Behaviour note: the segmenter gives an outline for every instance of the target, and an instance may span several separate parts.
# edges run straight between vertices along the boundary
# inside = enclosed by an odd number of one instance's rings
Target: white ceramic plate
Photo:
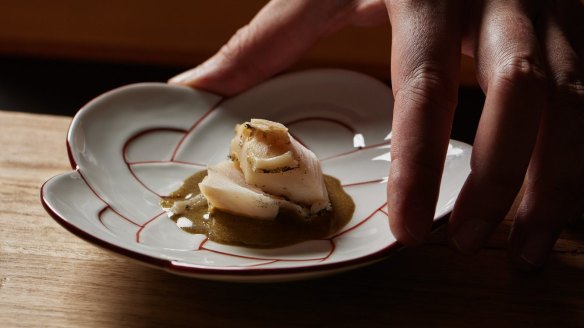
[[[225,99],[203,91],[157,83],[145,83],[126,86],[99,96],[80,110],[70,126],[67,143],[73,171],[52,178],[43,185],[41,192],[44,206],[57,222],[79,237],[117,253],[171,272],[201,278],[228,281],[280,281],[315,277],[342,271],[372,263],[389,255],[400,247],[389,229],[385,208],[393,98],[389,88],[376,80],[357,73],[339,70],[314,70],[277,77],[233,98]],[[278,249],[255,249],[217,244],[200,235],[186,233],[164,214],[159,205],[160,197],[178,188],[183,179],[209,164],[225,159],[235,124],[251,118],[264,118],[288,124],[291,132],[321,158],[324,173],[338,177],[356,204],[356,210],[349,224],[333,236]],[[463,183],[469,172],[470,146],[451,140],[435,217],[437,222],[449,213]]]

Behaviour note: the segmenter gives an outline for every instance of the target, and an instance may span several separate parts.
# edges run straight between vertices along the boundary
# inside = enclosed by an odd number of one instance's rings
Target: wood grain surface
[[[470,257],[459,255],[449,248],[443,231],[438,231],[427,245],[416,249],[407,249],[381,263],[354,271],[322,279],[280,284],[243,284],[210,282],[177,276],[132,262],[87,243],[63,229],[44,211],[39,200],[39,188],[44,181],[54,175],[69,170],[65,146],[66,131],[71,118],[0,112],[0,327],[272,327],[330,326],[335,327],[378,327],[394,326],[417,327],[584,327],[584,235],[582,227],[564,231],[545,270],[529,274],[516,271],[509,265],[505,247],[510,221],[504,221],[487,246],[478,255]]]

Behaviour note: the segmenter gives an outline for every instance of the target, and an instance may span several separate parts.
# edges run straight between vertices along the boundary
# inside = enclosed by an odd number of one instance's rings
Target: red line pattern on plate
[[[131,165],[127,164],[128,168],[129,171],[136,181],[138,181],[140,185],[144,188],[160,198],[163,196],[159,194],[144,184],[143,181],[138,178],[135,172],[132,168]]]
[[[342,187],[346,188],[349,187],[364,185],[371,184],[382,183],[387,181],[387,178],[380,178],[382,179],[378,179],[365,181],[356,182],[342,185]]]
[[[331,239],[334,239],[339,237],[349,232],[354,230],[369,220],[378,212],[382,211],[382,208],[386,206],[387,204],[388,203],[384,203],[384,204],[380,206],[376,209],[369,215],[367,217],[357,224],[348,229],[345,230],[331,237]]]
[[[278,262],[281,262],[278,260],[270,260],[270,261],[262,263],[255,264],[246,266],[244,267],[258,267],[271,264]]]
[[[125,142],[122,151],[123,159],[133,177],[147,190],[160,197],[161,196],[142,182],[135,173],[131,166],[138,165],[172,163],[190,165],[198,167],[205,167],[206,164],[189,162],[176,160],[177,154],[186,139],[223,101],[222,99],[201,116],[195,122],[188,130],[172,128],[154,128],[142,131],[131,137]],[[175,147],[169,160],[153,160],[132,162],[128,161],[126,152],[131,142],[144,135],[155,131],[167,131],[183,133],[183,135]],[[215,250],[205,247],[210,238],[206,237],[195,249],[195,251],[205,251],[226,256],[252,260],[264,261],[266,262],[251,264],[244,267],[259,267],[278,262],[324,262],[332,256],[336,249],[335,239],[355,229],[365,223],[379,211],[386,213],[381,209],[387,204],[383,204],[357,224],[350,228],[325,239],[330,243],[330,248],[326,255],[318,258],[302,259],[266,258],[234,254],[222,251]],[[118,212],[101,197],[96,192],[89,184],[83,175],[78,171],[84,182],[89,188],[106,206],[98,213],[99,221],[103,224],[102,217],[106,210],[110,209],[124,219],[134,225],[139,227],[135,239],[137,243],[141,243],[141,234],[148,224],[163,216],[164,212],[158,213],[142,225],[136,223]],[[305,117],[288,122],[284,125],[290,126],[298,123],[310,121],[325,121],[335,123],[342,126],[353,134],[357,133],[353,127],[339,120],[325,117]],[[372,145],[356,149],[346,152],[330,156],[321,160],[322,161],[341,157],[368,149],[390,144],[390,141]],[[344,185],[342,187],[348,187],[378,183],[382,183],[386,179],[377,179],[373,180],[357,182]],[[305,146],[297,136],[292,136],[297,140]]]
[[[127,167],[130,173],[134,178],[137,181],[142,185],[142,187],[159,197],[162,197],[153,190],[144,184],[137,176],[135,172],[131,166],[131,162],[128,161],[127,156],[127,151],[130,144],[137,139],[141,137],[150,133],[163,131],[170,132],[182,133],[183,135],[187,133],[187,130],[170,127],[161,127],[157,128],[152,128],[141,131],[128,138],[123,145],[122,150],[122,156],[123,160]]]
[[[140,237],[141,233],[146,226],[158,218],[162,216],[165,212],[162,212],[158,214],[151,218],[146,222],[142,225],[141,225],[139,230],[136,233],[136,242],[139,243],[140,243]]]
[[[338,158],[352,154],[365,150],[374,148],[391,144],[391,141],[386,141],[384,142],[367,146],[356,149],[338,154],[329,156],[319,160],[321,161],[321,162],[329,160]]]
[[[320,262],[323,262],[327,260],[334,252],[336,248],[336,245],[333,239],[334,238],[328,238],[330,239],[326,239],[330,242],[331,247],[330,250],[327,255],[320,260]]]
[[[351,126],[343,121],[331,118],[325,117],[313,116],[315,117],[307,117],[296,119],[283,124],[288,127],[296,124],[304,122],[315,121],[324,121],[337,124],[343,127],[354,135],[358,132]],[[308,149],[310,149],[295,133],[289,132],[291,136],[303,146]]]
[[[328,253],[326,257],[319,258],[303,259],[285,259],[271,258],[267,258],[248,256],[243,255],[233,254],[226,252],[211,249],[203,247],[202,251],[203,250],[214,253],[223,255],[245,259],[256,260],[276,261],[281,262],[281,261],[292,262],[302,262],[321,261],[326,258],[328,258],[329,254]]]
[[[132,224],[136,226],[140,226],[139,224],[128,218],[120,213],[115,209],[96,192],[93,188],[88,182],[84,175],[82,174],[80,170],[77,170],[77,174],[78,173],[82,180],[96,197],[107,206],[105,207],[108,208],[125,220]],[[103,214],[104,210],[103,208],[98,214]],[[98,219],[99,221],[99,216]]]
[[[196,249],[198,250],[202,250],[204,249],[204,245],[208,242],[209,238],[207,237],[204,238],[204,239],[199,245]]]
[[[178,148],[174,149],[171,160],[156,160],[146,161],[130,162],[127,157],[127,151],[129,146],[132,142],[145,135],[150,133],[162,131],[182,133],[184,135],[178,143],[182,143],[186,135],[207,115],[211,111],[207,111],[189,130],[165,127],[157,128],[153,128],[141,131],[129,138],[124,144],[122,148],[123,160],[127,167],[130,173],[140,185],[147,190],[160,198],[164,197],[146,185],[142,180],[138,178],[132,166],[135,165],[139,165],[169,163],[173,163],[182,164],[200,167],[205,167],[206,164],[186,162],[187,161],[177,161],[173,159]]]
[[[219,101],[200,117],[197,120],[189,129],[179,141],[174,150],[171,157],[171,161],[174,161],[176,157],[178,151],[184,142],[187,137],[194,131],[196,127],[198,127],[200,123],[214,111],[218,108],[219,105],[223,103],[224,99],[223,99]]]
[[[199,245],[197,249],[198,251],[204,250],[213,253],[234,257],[245,258],[243,259],[262,260],[267,260],[272,262],[252,265],[257,266],[270,264],[275,262],[286,261],[296,262],[317,261],[322,261],[327,258],[333,253],[330,250],[326,257],[321,258],[309,259],[275,259],[255,257],[246,256],[234,254],[229,253],[211,249],[205,247],[206,243],[210,241],[207,236]],[[331,239],[326,239],[332,243],[334,250],[334,244]]]
[[[150,161],[146,161],[128,162],[127,164],[132,166],[137,165],[159,164],[171,163],[176,164],[181,164],[200,167],[206,167],[207,165],[205,164],[197,163],[182,161],[159,160],[148,160]]]
[[[103,215],[110,207],[108,206],[106,206],[102,208],[98,213],[98,219],[101,224],[105,226],[105,224],[103,222]]]
[[[340,125],[346,129],[350,132],[354,134],[358,133],[357,132],[353,127],[346,123],[340,120],[327,117],[323,117],[315,116],[313,117],[305,117],[290,121],[284,124],[284,125],[289,127],[298,123],[312,121],[324,121],[337,124]]]

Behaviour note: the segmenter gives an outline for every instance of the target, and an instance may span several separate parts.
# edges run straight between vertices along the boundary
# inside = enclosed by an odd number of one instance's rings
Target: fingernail
[[[187,84],[195,80],[199,79],[216,71],[218,67],[218,63],[214,56],[206,61],[197,66],[174,77],[169,80],[169,83],[182,84]]]
[[[462,224],[455,232],[452,238],[452,242],[457,249],[463,253],[475,253],[488,236],[491,229],[488,221],[474,218],[464,221]]]
[[[186,71],[182,73],[171,78],[168,82],[172,84],[181,84],[185,83],[190,80],[197,75],[198,66],[196,68]]]
[[[550,246],[549,238],[548,234],[543,235],[536,233],[531,233],[520,247],[518,252],[521,259],[527,263],[535,267],[539,267],[543,265],[550,251],[553,246],[552,242]]]

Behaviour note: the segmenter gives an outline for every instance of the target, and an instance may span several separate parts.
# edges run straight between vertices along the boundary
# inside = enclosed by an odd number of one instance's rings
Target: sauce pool
[[[216,210],[209,214],[207,202],[198,202],[195,206],[190,206],[182,213],[170,217],[184,231],[195,234],[203,234],[213,241],[224,244],[263,248],[275,248],[295,244],[303,241],[326,238],[338,231],[349,222],[352,217],[355,207],[353,200],[343,189],[338,179],[325,175],[324,180],[332,206],[332,210],[324,214],[307,219],[299,217],[294,212],[281,209],[277,217],[272,220],[265,220],[243,217]],[[185,180],[182,186],[167,197],[162,199],[161,204],[162,208],[170,208],[176,202],[200,195],[198,184],[207,174],[207,170],[196,173]]]

